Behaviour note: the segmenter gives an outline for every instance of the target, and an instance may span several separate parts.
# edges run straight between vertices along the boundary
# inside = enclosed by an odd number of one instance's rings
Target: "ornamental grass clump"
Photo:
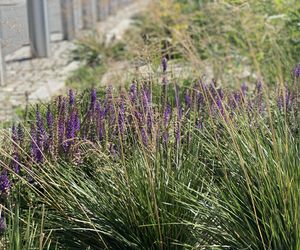
[[[164,69],[162,86],[149,81],[132,83],[128,88],[113,89],[110,85],[104,92],[94,89],[80,94],[69,90],[68,97],[60,96],[47,105],[41,104],[34,108],[23,126],[15,126],[6,138],[7,148],[1,148],[1,202],[9,210],[10,204],[18,204],[23,211],[29,211],[32,207],[45,208],[42,224],[46,236],[64,249],[217,249],[298,249],[300,245],[299,226],[300,151],[298,78],[294,75],[294,81],[287,86],[280,86],[276,89],[269,89],[260,81],[254,87],[242,84],[240,89],[224,89],[215,82],[207,83],[201,80],[184,87],[169,82]],[[167,70],[167,62],[163,60],[163,67]],[[10,218],[9,213],[3,213],[4,218]],[[22,197],[21,202],[15,196]]]

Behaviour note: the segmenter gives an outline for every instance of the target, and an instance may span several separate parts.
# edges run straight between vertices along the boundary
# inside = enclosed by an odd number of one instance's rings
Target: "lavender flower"
[[[75,116],[74,120],[75,119],[74,123],[75,121],[75,131],[78,132],[79,131],[81,127],[81,123],[80,118],[78,112],[76,112]]]
[[[136,119],[139,126],[141,126],[143,123],[143,115],[137,110],[135,110],[134,113]]]
[[[141,133],[142,141],[145,147],[146,145],[147,147],[148,141],[148,137],[145,129],[143,128],[141,128]]]
[[[200,110],[204,108],[205,103],[203,94],[199,91],[197,91],[197,100],[198,110]]]
[[[229,105],[232,110],[235,110],[241,103],[242,97],[240,92],[236,91],[230,96],[230,101]]]
[[[41,145],[39,143],[38,134],[37,130],[34,125],[35,124],[31,124],[31,129],[30,133],[31,137],[31,144],[30,149],[32,158],[38,163],[42,162],[43,159],[41,149]]]
[[[164,74],[167,70],[167,58],[165,57],[163,57],[161,63],[162,63],[162,67]]]
[[[37,105],[36,118],[36,140],[38,148],[38,151],[43,150],[44,146],[45,145],[47,140],[46,135],[45,127],[44,126],[43,120],[39,111],[39,109]]]
[[[69,92],[69,106],[72,107],[74,105],[75,101],[75,97],[74,93],[72,89],[70,89]]]
[[[124,97],[122,96],[119,109],[118,121],[119,131],[121,134],[122,135],[124,131],[125,115],[125,110]]]
[[[137,87],[135,83],[132,83],[130,87],[129,93],[131,102],[134,103],[136,102],[137,98]]]
[[[195,125],[197,129],[201,129],[202,127],[202,123],[200,119],[198,118],[196,121]]]
[[[263,96],[263,91],[262,93],[263,86],[261,81],[259,81],[256,86],[256,90],[257,94],[256,99],[256,105],[258,109],[258,112],[261,113],[262,113],[264,109]]]
[[[12,133],[11,137],[14,143],[17,143],[18,141],[17,131],[14,123],[12,126]]]
[[[91,92],[91,100],[90,109],[94,109],[97,97],[97,94],[95,89],[92,89]]]
[[[6,229],[6,225],[4,216],[1,214],[0,221],[0,233],[3,233]]]
[[[34,159],[36,156],[37,147],[36,144],[36,130],[34,124],[31,124],[30,132],[31,142],[30,148],[31,154],[31,155]]]
[[[175,144],[178,146],[180,144],[180,140],[181,128],[180,129],[181,125],[180,127],[180,122],[177,122],[175,132]]]
[[[11,161],[11,166],[15,173],[19,173],[20,172],[20,168],[19,157],[17,153],[14,153],[13,156],[12,163]]]
[[[76,127],[76,121],[77,111],[75,110],[73,110],[70,115],[68,119],[66,131],[66,136],[65,149],[67,149],[68,150],[70,146],[71,146],[75,137]]]
[[[280,110],[282,110],[284,105],[283,104],[283,99],[282,95],[279,95],[277,98],[277,105]]]
[[[192,99],[190,95],[188,90],[187,89],[184,96],[185,102],[185,104],[188,109],[190,109],[192,104]]]
[[[24,140],[24,133],[22,125],[19,123],[18,125],[17,132],[19,143],[22,144]]]
[[[294,78],[298,79],[299,77],[300,79],[300,64],[298,64],[294,69],[293,74]]]
[[[59,116],[58,119],[58,136],[59,144],[63,144],[62,143],[64,139],[64,136],[65,132],[64,134],[65,128],[64,120],[63,116]]]
[[[261,81],[260,81],[256,84],[256,88],[257,94],[261,94],[263,86]]]
[[[103,141],[105,133],[104,124],[101,122],[99,125],[98,132],[99,140],[102,141]]]
[[[99,115],[101,111],[101,105],[100,101],[97,100],[95,106],[95,115],[98,116],[99,116]]]
[[[243,83],[241,87],[241,91],[244,98],[245,97],[248,90],[248,87],[246,83]]]
[[[214,81],[209,85],[208,92],[209,90],[208,97],[209,99],[213,99],[214,100],[218,94],[218,93],[215,86],[215,82]]]
[[[153,114],[151,110],[149,110],[147,114],[147,129],[148,133],[151,133],[152,132],[153,122]]]
[[[8,192],[10,189],[10,185],[11,185],[10,181],[6,172],[2,172],[0,176],[0,191],[3,193]]]
[[[51,111],[50,105],[48,105],[46,116],[47,125],[48,129],[50,132],[50,134],[52,130],[53,132],[53,115]]]
[[[100,101],[99,103],[97,100],[96,105],[96,110],[97,120],[96,118],[97,124],[98,136],[100,141],[102,141],[104,138],[104,126],[103,121],[105,114],[105,109],[102,110],[101,107]]]
[[[218,98],[216,103],[217,105],[217,107],[222,116],[225,117],[225,113],[223,105],[222,100],[221,98]]]
[[[284,108],[288,109],[290,107],[291,95],[288,89],[287,88],[286,86],[284,92],[285,93],[279,93],[278,97],[277,98],[277,104],[279,109],[283,109]]]
[[[150,107],[150,92],[145,86],[142,91],[142,102],[144,110],[145,113]]]
[[[172,110],[170,104],[167,104],[165,109],[164,112],[163,118],[164,122],[164,123],[165,128],[168,124],[171,116]]]
[[[220,97],[221,101],[224,97],[224,93],[222,89],[220,88],[217,89],[217,95],[219,99]]]
[[[167,144],[168,143],[169,135],[168,131],[164,131],[162,137],[164,145],[165,144]]]

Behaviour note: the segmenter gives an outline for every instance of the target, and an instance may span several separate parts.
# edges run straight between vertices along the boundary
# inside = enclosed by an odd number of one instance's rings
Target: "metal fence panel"
[[[29,34],[27,22],[26,0],[20,0],[16,1],[10,0],[5,1],[1,0],[0,3],[0,35],[2,39],[2,53],[5,55],[13,52],[18,49],[24,45],[29,43]]]
[[[31,51],[33,57],[48,57],[50,54],[50,36],[49,27],[48,8],[48,4],[47,0],[28,0],[27,10],[28,12],[29,35],[30,39]]]
[[[49,28],[51,33],[55,32],[62,33],[63,30],[62,25],[62,21],[61,14],[62,16],[61,4],[61,0],[48,0],[48,4],[49,22]]]

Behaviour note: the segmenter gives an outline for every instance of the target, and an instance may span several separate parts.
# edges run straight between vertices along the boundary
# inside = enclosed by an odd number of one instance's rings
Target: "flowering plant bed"
[[[94,89],[78,95],[71,89],[66,96],[60,96],[48,105],[41,104],[32,110],[24,124],[14,125],[1,150],[1,227],[4,235],[3,244],[15,244],[30,249],[35,246],[63,249],[181,249],[187,248],[208,249],[224,248],[237,249],[296,249],[300,247],[299,226],[300,145],[299,126],[299,94],[297,90],[299,75],[299,66],[293,73],[293,80],[289,85],[268,89],[260,82],[252,89],[244,83],[236,90],[223,89],[214,82],[208,84],[201,81],[191,83],[189,87],[181,87],[166,80],[167,63],[165,58],[162,62],[163,69],[162,84],[150,82],[134,82],[128,89],[122,88],[116,92],[111,86],[105,92]]]

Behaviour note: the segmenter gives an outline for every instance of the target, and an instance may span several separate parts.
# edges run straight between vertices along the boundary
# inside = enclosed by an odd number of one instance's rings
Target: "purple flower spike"
[[[95,106],[95,110],[96,116],[100,116],[99,115],[101,111],[101,105],[100,101],[97,100]]]
[[[165,128],[168,124],[171,116],[172,110],[170,104],[167,104],[165,109],[164,112],[164,118],[163,116],[164,122],[164,123]]]
[[[215,86],[215,82],[213,80],[212,83],[209,85],[208,90],[209,91],[208,96],[210,100],[212,96],[213,99],[215,99],[215,98],[218,94]]]
[[[34,124],[31,124],[30,134],[31,140],[31,148],[30,146],[31,155],[34,159],[36,156],[37,147],[36,142],[36,130]]]
[[[291,104],[291,94],[287,87],[285,89],[285,103],[287,108],[289,108]]]
[[[24,140],[24,131],[22,125],[19,123],[18,125],[17,132],[19,143],[22,144]]]
[[[43,120],[39,111],[39,109],[37,106],[36,117],[36,140],[38,148],[37,153],[38,158],[40,158],[41,149],[42,151],[45,145],[46,146],[47,142],[46,133],[44,125]]]
[[[198,119],[196,120],[196,124],[195,124],[197,129],[201,129],[202,127],[202,123],[200,119]]]
[[[68,121],[67,132],[67,139],[73,139],[75,137],[76,127],[77,127],[76,123],[77,111],[75,110],[73,110],[70,116]]]
[[[219,111],[223,117],[225,117],[225,113],[222,101],[219,97],[216,103]]]
[[[256,86],[257,93],[260,94],[262,91],[263,86],[261,81],[259,81]]]
[[[20,171],[19,157],[18,154],[15,153],[13,156],[12,163],[11,162],[12,169],[13,169],[15,173],[19,173]]]
[[[278,97],[277,98],[277,104],[279,109],[283,109],[284,108],[288,109],[290,107],[291,101],[291,95],[287,87],[285,87],[284,93],[279,93]],[[285,108],[284,106],[285,104]]]
[[[64,120],[62,116],[60,116],[58,120],[58,134],[59,144],[61,144],[63,142],[64,138],[64,133],[65,127]]]
[[[122,97],[121,100],[119,109],[118,122],[119,128],[119,132],[121,133],[121,137],[124,131],[125,121],[125,110],[124,97]]]
[[[102,112],[99,118],[98,129],[98,136],[100,141],[103,141],[105,134],[105,129],[103,120],[104,116],[104,112]]]
[[[6,232],[5,231],[6,229],[6,225],[4,216],[1,214],[0,221],[0,233]]]
[[[145,86],[142,91],[142,103],[144,110],[144,112],[148,112],[146,111],[149,110],[151,104],[150,100],[151,96],[150,98],[150,93],[149,88],[148,90]]]
[[[143,115],[137,110],[135,110],[134,113],[136,119],[139,126],[141,126],[143,122]]]
[[[42,140],[43,139],[42,137],[44,136],[45,132],[44,124],[40,113],[39,110],[40,109],[37,109],[36,114],[36,124],[38,135],[42,138],[38,138]]]
[[[0,190],[2,193],[7,192],[10,190],[10,181],[7,175],[7,173],[3,172],[2,173],[0,176]]]
[[[135,83],[132,83],[130,87],[129,93],[131,102],[134,103],[136,102],[137,98],[137,87]]]
[[[69,148],[73,143],[73,141],[75,137],[76,129],[77,125],[76,124],[77,111],[75,110],[74,109],[71,113],[69,118],[68,119],[66,131],[66,140],[67,140],[64,144],[64,148],[67,152]]]
[[[175,133],[175,137],[176,145],[179,145],[180,143],[180,137],[181,131],[180,126],[181,128],[180,123],[179,121],[176,126]]]
[[[12,126],[12,133],[11,137],[14,143],[17,143],[18,140],[17,135],[17,131],[14,123]]]
[[[168,143],[169,135],[169,134],[166,130],[164,133],[163,131],[162,140],[163,138],[163,143],[166,144]]]
[[[148,137],[145,129],[143,128],[141,128],[141,133],[142,141],[145,147],[146,145],[147,147],[148,141]]]
[[[186,90],[184,98],[185,100],[185,104],[188,109],[190,109],[192,104],[192,99],[190,95],[188,90]]]
[[[248,87],[246,83],[243,83],[241,87],[241,91],[244,98],[245,97],[248,90]]]
[[[203,94],[199,91],[197,93],[197,100],[198,110],[202,109],[204,107],[205,101]]]
[[[90,108],[93,109],[94,109],[97,97],[97,94],[95,89],[92,89],[91,94],[91,104]]]
[[[153,115],[152,111],[148,111],[147,116],[147,129],[148,133],[151,133],[152,132],[153,122]]]
[[[46,116],[47,126],[50,132],[50,134],[53,129],[53,115],[51,111],[50,105],[48,105]]]
[[[74,93],[72,89],[70,89],[69,92],[69,104],[71,108],[74,104],[75,102],[75,97]]]
[[[299,77],[300,79],[300,64],[298,64],[295,68],[293,72],[293,76],[298,79]]]
[[[75,131],[78,132],[79,131],[81,127],[81,123],[80,118],[78,112],[76,112],[75,117]]]
[[[31,150],[30,148],[32,158],[38,163],[42,162],[43,160],[43,158],[41,150],[40,140],[38,138],[38,132],[34,125],[35,124],[31,124],[31,129],[30,133],[31,137]]]
[[[165,57],[163,57],[162,60],[161,64],[162,62],[162,67],[164,74],[167,70],[167,58]]]

